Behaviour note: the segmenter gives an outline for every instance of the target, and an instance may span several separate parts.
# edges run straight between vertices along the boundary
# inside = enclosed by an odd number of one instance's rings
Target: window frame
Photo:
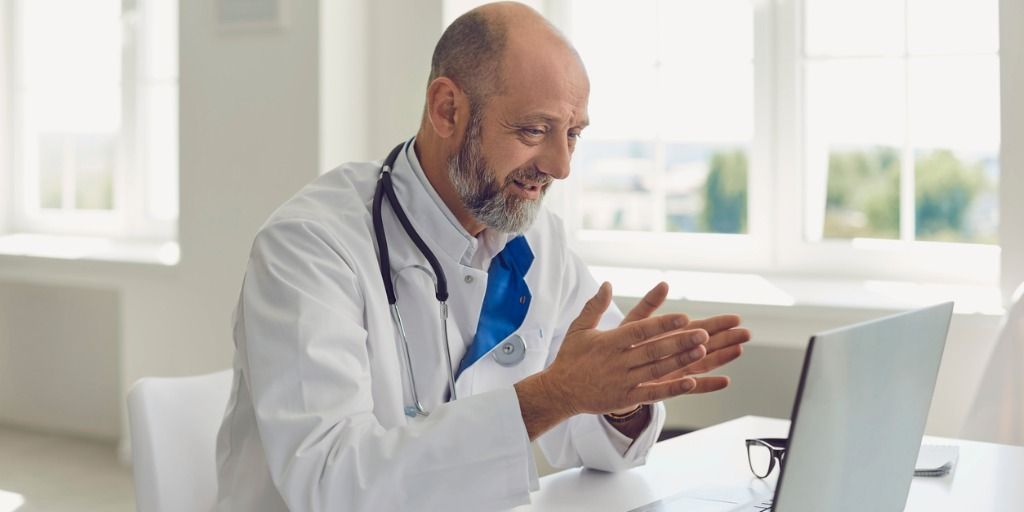
[[[770,244],[772,219],[757,213],[772,210],[774,199],[770,168],[772,164],[774,141],[772,137],[757,137],[759,133],[772,134],[771,89],[754,86],[754,137],[751,141],[748,174],[748,233],[742,234],[656,232],[589,230],[582,229],[578,212],[582,181],[570,178],[562,187],[554,187],[549,194],[549,207],[563,217],[572,248],[588,263],[598,265],[653,268],[744,271],[770,268],[772,260]],[[770,7],[764,2],[753,2],[754,47],[753,64],[754,83],[773,83],[773,70],[768,65],[773,48]],[[551,20],[571,37],[571,0],[548,0],[547,11]],[[626,252],[621,250],[624,245],[636,249]]]
[[[116,144],[116,160],[113,176],[113,208],[109,210],[46,209],[38,205],[39,170],[25,167],[20,138],[26,136],[17,128],[21,113],[22,84],[18,82],[22,67],[19,56],[18,1],[5,2],[6,10],[2,22],[7,33],[8,66],[3,72],[9,85],[7,98],[11,114],[5,141],[11,148],[6,164],[9,189],[3,197],[10,197],[4,231],[69,236],[91,236],[130,240],[172,241],[177,238],[178,219],[159,220],[149,215],[147,185],[151,173],[141,157],[145,149],[143,129],[147,126],[146,110],[141,101],[147,86],[142,78],[145,17],[154,15],[147,9],[148,1],[121,2],[122,49],[120,59],[121,65],[120,128]],[[173,44],[177,53],[177,11],[175,7]],[[175,86],[178,91],[177,67],[175,62]],[[180,171],[175,165],[174,171],[176,180]]]
[[[755,122],[748,177],[748,233],[743,235],[597,231],[580,230],[577,212],[579,185],[570,180],[561,191],[552,190],[552,208],[563,216],[572,245],[587,263],[610,266],[726,271],[865,279],[918,280],[995,286],[999,279],[1001,246],[979,244],[867,239],[807,241],[804,234],[806,200],[803,135],[803,0],[752,0],[754,15],[754,108]],[[548,0],[548,11],[554,22],[571,35],[569,0]],[[1009,206],[1000,200],[1000,245],[1007,231],[1002,223],[1012,221],[1007,213]],[[1000,188],[1008,168],[1001,152]],[[1001,74],[1005,72],[1002,46],[999,53]],[[1000,19],[1000,31],[1012,22]],[[1001,87],[1001,98],[1013,93]]]

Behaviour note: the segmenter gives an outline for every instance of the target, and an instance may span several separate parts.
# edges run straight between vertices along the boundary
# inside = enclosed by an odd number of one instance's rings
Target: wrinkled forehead
[[[532,111],[541,111],[556,115],[565,123],[572,125],[586,122],[589,93],[589,82],[585,69],[575,52],[556,34],[539,34],[521,33],[509,36],[499,75],[502,82],[497,100],[504,105],[507,113],[528,113]]]

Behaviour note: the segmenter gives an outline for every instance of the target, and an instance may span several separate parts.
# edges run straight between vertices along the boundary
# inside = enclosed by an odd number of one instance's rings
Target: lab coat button
[[[523,337],[518,334],[512,334],[497,347],[493,352],[493,357],[498,364],[502,366],[512,366],[517,364],[523,360],[525,356],[526,345]]]
[[[464,278],[464,282],[468,284],[472,283],[474,280],[473,276],[470,275],[466,275]]]

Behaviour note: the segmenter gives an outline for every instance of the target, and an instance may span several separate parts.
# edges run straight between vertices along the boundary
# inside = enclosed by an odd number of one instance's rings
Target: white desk
[[[516,511],[536,510],[625,511],[689,490],[707,489],[713,486],[727,486],[732,488],[767,489],[766,484],[752,476],[748,466],[744,439],[758,437],[786,437],[790,421],[747,416],[659,443],[652,449],[645,466],[614,474],[572,468],[540,479],[540,490],[532,495],[532,505],[517,507]],[[1024,511],[1024,447],[1010,446],[927,436],[924,442],[938,444],[954,444],[960,446],[959,460],[953,472],[945,477],[914,477],[905,511]],[[769,480],[773,489],[778,472],[777,468]]]

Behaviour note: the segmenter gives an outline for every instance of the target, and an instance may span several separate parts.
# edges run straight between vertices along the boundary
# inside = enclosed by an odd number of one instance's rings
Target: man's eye
[[[544,135],[544,130],[537,128],[523,128],[519,131],[525,135],[535,137]]]

